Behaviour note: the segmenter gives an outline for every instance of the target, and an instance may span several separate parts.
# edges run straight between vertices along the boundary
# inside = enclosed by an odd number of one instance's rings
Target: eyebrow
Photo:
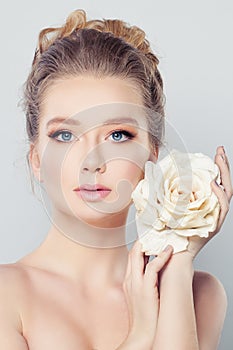
[[[75,125],[81,125],[80,121],[76,119],[71,118],[55,117],[48,121],[46,125],[47,129],[51,124],[58,124]],[[114,118],[108,119],[103,122],[104,126],[106,124],[119,124],[126,123],[133,124],[137,126],[138,126],[138,123],[136,119],[129,117],[123,117],[119,118]]]

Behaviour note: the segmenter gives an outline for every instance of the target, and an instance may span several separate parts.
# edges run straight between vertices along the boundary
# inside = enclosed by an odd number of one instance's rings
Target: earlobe
[[[38,151],[35,145],[33,144],[30,145],[29,156],[29,162],[33,173],[35,177],[39,182],[43,182],[42,178],[41,180],[40,165],[40,159]]]
[[[148,160],[153,162],[156,163],[158,158],[159,149],[157,145],[155,148],[156,149],[151,150],[150,155]]]

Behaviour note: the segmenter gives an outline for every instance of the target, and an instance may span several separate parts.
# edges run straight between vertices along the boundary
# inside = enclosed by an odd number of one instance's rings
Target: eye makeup
[[[77,139],[74,135],[70,130],[65,130],[61,129],[53,132],[53,131],[47,134],[49,135],[46,135],[50,138],[56,140],[54,141],[65,143],[72,142],[76,139],[77,141]]]
[[[111,125],[103,125],[97,129],[103,129],[98,131],[100,134],[103,133],[103,140],[105,140],[112,136],[111,142],[123,142],[129,140],[131,140],[137,136],[138,132],[137,132],[135,127],[126,125],[117,125],[117,129],[115,124]],[[73,142],[78,140],[81,136],[81,135],[85,135],[85,133],[78,132],[77,132],[76,128],[72,128],[68,129],[69,128],[59,128],[53,127],[55,128],[52,128],[48,131],[47,136],[55,141],[63,143]],[[92,130],[90,130],[86,132],[87,133]],[[121,136],[123,135],[124,137]]]
[[[58,130],[49,132],[47,136],[50,138],[55,140],[55,141],[64,143],[76,141],[79,137],[76,137],[72,131],[65,129],[60,129]],[[107,139],[111,136],[113,136],[116,138],[112,141],[116,143],[124,142],[128,140],[132,140],[137,134],[137,133],[121,128],[117,129],[115,129],[108,133]],[[124,135],[125,138],[120,137],[120,140],[119,137],[119,136]]]
[[[128,131],[124,129],[117,129],[119,130],[115,130],[111,131],[111,132],[109,136],[113,136],[113,134],[115,138],[117,134],[118,136],[122,134],[123,135],[124,135],[126,139],[123,140],[118,138],[118,140],[115,139],[115,142],[124,142],[128,140],[132,140],[136,135],[137,134]]]

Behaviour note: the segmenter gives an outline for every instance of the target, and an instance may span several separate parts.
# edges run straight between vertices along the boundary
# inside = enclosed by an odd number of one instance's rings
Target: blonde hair
[[[54,81],[61,78],[87,74],[91,74],[95,77],[107,77],[112,76],[130,80],[142,95],[144,106],[154,113],[148,113],[148,123],[149,135],[152,147],[159,146],[162,141],[164,125],[164,105],[163,82],[158,67],[159,60],[153,52],[143,30],[136,26],[129,26],[126,22],[116,19],[91,20],[87,21],[85,10],[79,9],[71,13],[63,26],[56,28],[46,28],[40,31],[37,46],[32,64],[31,71],[25,83],[23,104],[26,115],[26,126],[29,142],[36,142],[38,135],[39,117],[42,100],[46,91]]]

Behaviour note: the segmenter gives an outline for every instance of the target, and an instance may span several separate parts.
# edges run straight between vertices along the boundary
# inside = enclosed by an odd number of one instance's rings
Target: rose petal
[[[145,178],[139,182],[132,194],[132,198],[135,204],[136,210],[136,222],[139,235],[143,241],[144,251],[151,252],[160,252],[168,243],[168,238],[172,244],[175,252],[186,249],[188,242],[186,237],[197,235],[204,237],[208,237],[209,233],[215,230],[220,212],[220,206],[217,197],[210,186],[210,182],[215,179],[220,184],[220,171],[217,165],[207,156],[201,153],[183,153],[174,149],[169,154],[160,161],[156,163],[149,161],[145,163]]]
[[[168,244],[172,245],[174,249],[173,253],[176,253],[182,251],[186,249],[188,245],[188,238],[179,236],[172,231],[170,230],[165,230],[162,235],[156,234],[156,231],[152,230],[148,231],[145,235],[139,236],[139,240],[142,244],[142,251],[145,252],[145,255],[156,255],[160,253]]]

